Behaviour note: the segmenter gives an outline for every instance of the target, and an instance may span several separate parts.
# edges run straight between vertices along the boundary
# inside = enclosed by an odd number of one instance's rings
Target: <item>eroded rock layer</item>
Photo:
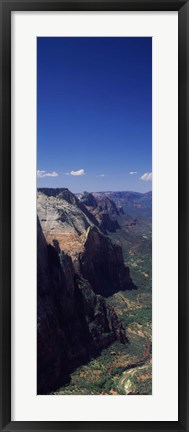
[[[126,339],[125,332],[117,317],[114,309],[107,305],[104,298],[94,293],[89,281],[84,279],[81,275],[76,274],[70,257],[63,252],[60,248],[57,240],[53,240],[53,245],[47,244],[38,219],[37,236],[37,353],[38,359],[37,364],[38,378],[37,382],[38,390],[38,394],[43,394],[59,387],[69,379],[69,374],[76,367],[89,359],[91,355],[97,355],[101,349],[106,347],[116,340],[125,343]]]
[[[108,210],[112,215],[119,214],[118,210],[113,202],[106,198],[99,203],[95,210],[98,215],[98,219],[93,213],[93,216],[87,207],[74,196],[71,192],[66,189],[39,189],[37,203],[38,214],[46,240],[53,246],[54,240],[58,241],[60,249],[62,250],[72,258],[75,270],[80,276],[82,276],[90,282],[95,293],[103,295],[105,297],[117,291],[135,288],[131,281],[129,269],[124,263],[121,247],[113,243],[100,227],[103,222],[102,213]],[[85,193],[85,201],[95,204],[90,195]],[[112,224],[118,222],[110,220],[105,222]],[[103,217],[106,218],[106,212]],[[100,220],[99,215],[98,211],[100,211]]]

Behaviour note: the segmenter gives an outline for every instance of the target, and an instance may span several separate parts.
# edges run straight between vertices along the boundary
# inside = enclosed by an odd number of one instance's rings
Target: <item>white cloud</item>
[[[52,172],[47,172],[44,170],[37,170],[37,178],[50,177],[57,177],[58,175],[58,173],[54,171]]]
[[[146,181],[152,181],[152,173],[148,172],[146,173],[144,173],[140,178],[141,180]]]
[[[103,174],[99,174],[101,175],[96,175],[96,177],[105,177],[107,175]]]
[[[136,170],[135,172],[133,171],[129,172],[130,176],[131,175],[137,174]]]
[[[79,169],[81,170],[73,171],[73,169],[70,173],[66,173],[67,175],[71,174],[69,175],[76,176],[81,176],[85,174],[85,173],[84,169]]]

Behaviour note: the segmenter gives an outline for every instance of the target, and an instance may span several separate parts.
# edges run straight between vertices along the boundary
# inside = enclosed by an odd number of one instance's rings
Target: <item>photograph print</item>
[[[37,395],[108,395],[112,396],[151,395],[152,391],[152,37],[37,37],[37,286]]]

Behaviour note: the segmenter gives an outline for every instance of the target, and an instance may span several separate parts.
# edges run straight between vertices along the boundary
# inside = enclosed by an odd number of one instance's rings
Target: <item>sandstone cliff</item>
[[[136,288],[131,280],[129,268],[124,265],[122,250],[120,246],[113,243],[108,237],[103,235],[96,227],[88,228],[87,237],[84,250],[79,256],[80,267],[80,271],[84,278],[86,278],[91,284],[95,293],[100,294],[106,297],[120,290],[124,290]]]
[[[129,272],[129,268],[124,265],[122,250],[120,246],[114,244],[99,228],[99,223],[94,216],[94,221],[88,216],[89,211],[71,192],[66,189],[58,189],[54,190],[44,189],[40,189],[38,192],[37,206],[39,218],[42,226],[43,232],[48,243],[53,244],[56,239],[59,243],[59,247],[72,258],[75,270],[78,275],[82,276],[90,282],[95,293],[101,294],[105,297],[117,291],[136,288],[132,283]],[[108,207],[112,214],[119,212],[116,207],[107,197],[103,202],[102,206]]]
[[[94,293],[89,280],[84,279],[82,275],[76,274],[70,257],[63,252],[60,248],[57,240],[53,240],[51,245],[47,244],[38,219],[37,232],[37,347],[38,394],[46,393],[59,387],[69,379],[69,375],[73,369],[83,362],[89,359],[91,355],[97,355],[102,348],[106,347],[116,339],[125,344],[126,340],[125,332],[117,317],[113,308],[107,305],[104,298]]]
[[[111,201],[108,197],[104,196],[103,198],[98,199],[94,197],[92,193],[90,193],[84,192],[84,193],[80,198],[80,202],[86,206],[96,219],[98,223],[98,225],[101,231],[105,234],[109,232],[116,232],[117,229],[120,229],[120,226],[117,220],[118,215],[119,216],[120,212],[113,201]]]

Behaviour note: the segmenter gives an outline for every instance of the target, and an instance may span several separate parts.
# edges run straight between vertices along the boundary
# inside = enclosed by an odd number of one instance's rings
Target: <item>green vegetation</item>
[[[85,365],[79,368],[72,373],[70,383],[56,391],[55,394],[79,395],[92,395],[107,394],[111,395],[132,394],[144,394],[148,395],[152,393],[151,348],[152,324],[152,268],[151,245],[152,230],[151,229],[151,214],[150,210],[144,209],[132,209],[131,217],[126,214],[120,216],[119,223],[123,228],[110,235],[113,241],[117,243],[122,247],[125,264],[130,267],[130,273],[133,280],[138,289],[130,291],[119,292],[108,298],[107,302],[113,306],[126,331],[126,333],[129,343],[124,345],[117,342],[101,352],[97,358],[93,358]],[[136,225],[128,226],[134,216],[138,218]]]
[[[124,314],[121,318],[122,323],[124,327],[126,327],[131,324],[133,323],[137,323],[140,325],[146,325],[149,323],[151,323],[152,317],[152,312],[150,307],[145,307],[147,308],[138,309],[130,311],[129,312],[128,314]]]

